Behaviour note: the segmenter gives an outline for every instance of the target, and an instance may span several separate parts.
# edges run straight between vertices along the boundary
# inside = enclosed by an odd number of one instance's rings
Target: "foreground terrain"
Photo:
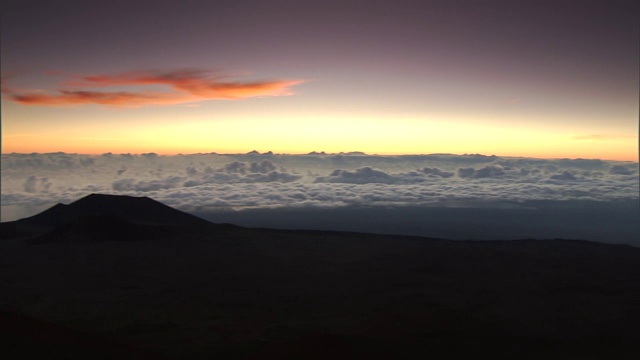
[[[463,241],[359,233],[254,229],[209,223],[147,199],[92,194],[70,205],[60,205],[31,218],[2,225],[0,247],[0,345],[9,358],[63,358],[212,359],[269,359],[382,358],[445,359],[487,355],[495,359],[632,359],[637,353],[637,325],[640,321],[640,248],[569,240]]]

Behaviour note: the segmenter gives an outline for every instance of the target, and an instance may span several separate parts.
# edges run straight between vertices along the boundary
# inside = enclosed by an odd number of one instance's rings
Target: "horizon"
[[[246,226],[370,231],[463,239],[484,234],[483,238],[524,237],[565,237],[608,242],[619,241],[636,244],[640,231],[638,208],[640,185],[638,163],[595,159],[542,159],[538,158],[443,154],[390,156],[357,153],[300,155],[270,153],[157,155],[153,153],[84,155],[59,153],[44,154],[2,154],[1,221],[8,221],[31,216],[57,203],[70,203],[91,193],[106,193],[118,195],[146,196],[183,211],[204,217],[214,222],[222,221]],[[467,211],[462,224],[460,211]]]
[[[640,232],[638,227],[612,217],[610,224],[595,221],[590,211],[606,212],[607,206],[639,198],[640,7],[637,2],[618,0],[603,2],[493,0],[489,2],[412,1],[376,2],[353,0],[306,2],[287,0],[264,1],[146,0],[136,1],[8,0],[1,3],[1,163],[0,221],[31,215],[53,203],[70,202],[92,192],[150,196],[186,212],[257,211],[264,215],[297,210],[322,211],[328,225],[341,227],[341,211],[365,207],[431,213],[435,202],[456,221],[447,208],[468,203],[491,212],[497,206],[547,200],[575,218],[568,235],[604,238],[624,228],[629,238]],[[523,225],[514,215],[522,210],[517,206],[512,212],[486,219],[495,229]],[[407,230],[428,222],[412,213],[410,224],[390,213],[374,220],[395,219],[389,228]],[[555,223],[558,233],[564,229],[538,210],[539,225],[520,227],[522,237]]]
[[[470,153],[450,153],[446,152],[420,153],[373,153],[356,150],[332,152],[320,150],[313,150],[305,152],[277,152],[269,150],[260,151],[260,150],[253,149],[248,151],[232,152],[215,152],[217,151],[187,153],[188,152],[157,152],[153,151],[143,152],[113,152],[109,151],[105,152],[88,153],[76,152],[55,151],[39,152],[2,152],[0,155],[36,155],[59,154],[87,156],[121,155],[142,156],[151,155],[167,157],[178,156],[205,155],[237,156],[242,155],[263,155],[267,156],[271,155],[286,156],[311,156],[315,155],[320,156],[346,155],[359,156],[396,157],[437,156],[470,156],[489,157],[512,158],[521,158],[547,160],[591,160],[612,161],[638,163],[638,160],[631,160],[611,158],[593,158],[571,157],[542,157],[522,155],[513,155]]]

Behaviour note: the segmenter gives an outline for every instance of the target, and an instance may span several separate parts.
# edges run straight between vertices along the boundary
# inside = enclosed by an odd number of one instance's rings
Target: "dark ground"
[[[39,358],[166,359],[289,359],[362,358],[449,359],[488,356],[495,359],[637,359],[637,326],[640,322],[640,247],[565,240],[459,241],[340,232],[257,230],[206,224],[164,225],[103,215],[81,218],[44,235],[13,238],[5,222],[0,247],[0,345],[3,359]],[[110,228],[109,237],[96,236]]]

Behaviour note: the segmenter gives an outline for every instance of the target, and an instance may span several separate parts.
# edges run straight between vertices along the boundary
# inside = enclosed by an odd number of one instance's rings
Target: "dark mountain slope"
[[[195,216],[177,210],[147,197],[136,197],[120,195],[91,194],[68,205],[58,204],[40,214],[18,221],[30,225],[55,227],[66,224],[72,220],[85,216],[115,216],[133,222],[150,224],[177,225],[197,225],[208,224],[209,222]]]
[[[68,205],[58,204],[34,216],[19,220],[0,224],[0,238],[5,239],[28,237],[39,237],[36,242],[74,242],[82,239],[95,240],[117,240],[124,241],[149,239],[170,234],[181,231],[188,233],[198,229],[205,229],[212,230],[216,225],[196,216],[185,213],[146,197],[139,197],[98,194],[91,194]]]
[[[157,360],[161,359],[158,355],[129,345],[121,344],[110,339],[79,331],[47,321],[23,315],[0,310],[0,348],[4,359],[88,359],[105,360],[109,359],[136,360]]]
[[[111,215],[105,215],[103,216],[83,216],[72,220],[44,234],[34,238],[34,242],[39,243],[81,243],[95,241],[99,242],[104,241],[140,241],[158,239],[178,235],[183,227],[179,227],[168,225],[155,225],[134,223],[123,218]]]
[[[84,199],[93,206],[72,204],[51,209],[47,215],[33,218],[64,217],[69,209],[79,216],[35,237],[0,242],[0,353],[19,360],[30,355],[43,337],[23,337],[20,327],[31,328],[31,318],[80,333],[68,334],[73,345],[46,350],[82,360],[94,347],[74,343],[80,334],[91,335],[87,342],[109,339],[134,349],[146,349],[170,359],[330,359],[353,358],[382,359],[450,359],[485,357],[495,359],[637,359],[637,325],[640,321],[640,248],[573,240],[458,241],[402,236],[343,232],[252,229],[212,224],[186,225],[176,222],[120,209],[120,204],[139,206],[138,211],[164,212],[164,206],[151,201],[117,197],[92,196]],[[2,318],[2,312],[28,316],[24,321]],[[90,212],[97,207],[109,208],[112,213]],[[45,331],[33,324],[35,335]],[[123,358],[105,353],[105,358]]]

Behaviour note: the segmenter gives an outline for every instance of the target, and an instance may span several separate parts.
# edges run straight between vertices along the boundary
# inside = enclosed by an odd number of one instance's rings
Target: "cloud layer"
[[[166,105],[188,103],[210,100],[231,99],[242,99],[254,97],[279,96],[292,94],[291,87],[300,84],[302,80],[278,80],[244,81],[230,80],[228,76],[218,75],[204,70],[194,69],[181,70],[157,71],[148,70],[134,71],[112,75],[100,75],[78,76],[64,83],[64,87],[60,88],[53,92],[46,92],[30,90],[14,90],[3,84],[3,93],[7,99],[25,105],[46,105],[50,106],[65,105],[95,104],[113,106],[136,107],[150,105]],[[104,91],[101,87],[132,86],[136,87],[136,91]],[[162,92],[149,90],[144,88],[153,85],[167,86],[167,91]]]
[[[2,193],[3,221],[10,220],[9,207],[35,208],[60,202],[67,203],[93,192],[149,196],[183,210],[305,207],[384,206],[399,206],[451,201],[499,201],[518,202],[532,200],[584,200],[613,201],[623,199],[638,199],[639,187],[637,163],[574,159],[547,160],[524,158],[506,158],[475,155],[375,156],[349,155],[288,155],[260,154],[228,155],[206,154],[163,156],[152,154],[106,154],[95,156],[54,153],[50,154],[2,154]]]

